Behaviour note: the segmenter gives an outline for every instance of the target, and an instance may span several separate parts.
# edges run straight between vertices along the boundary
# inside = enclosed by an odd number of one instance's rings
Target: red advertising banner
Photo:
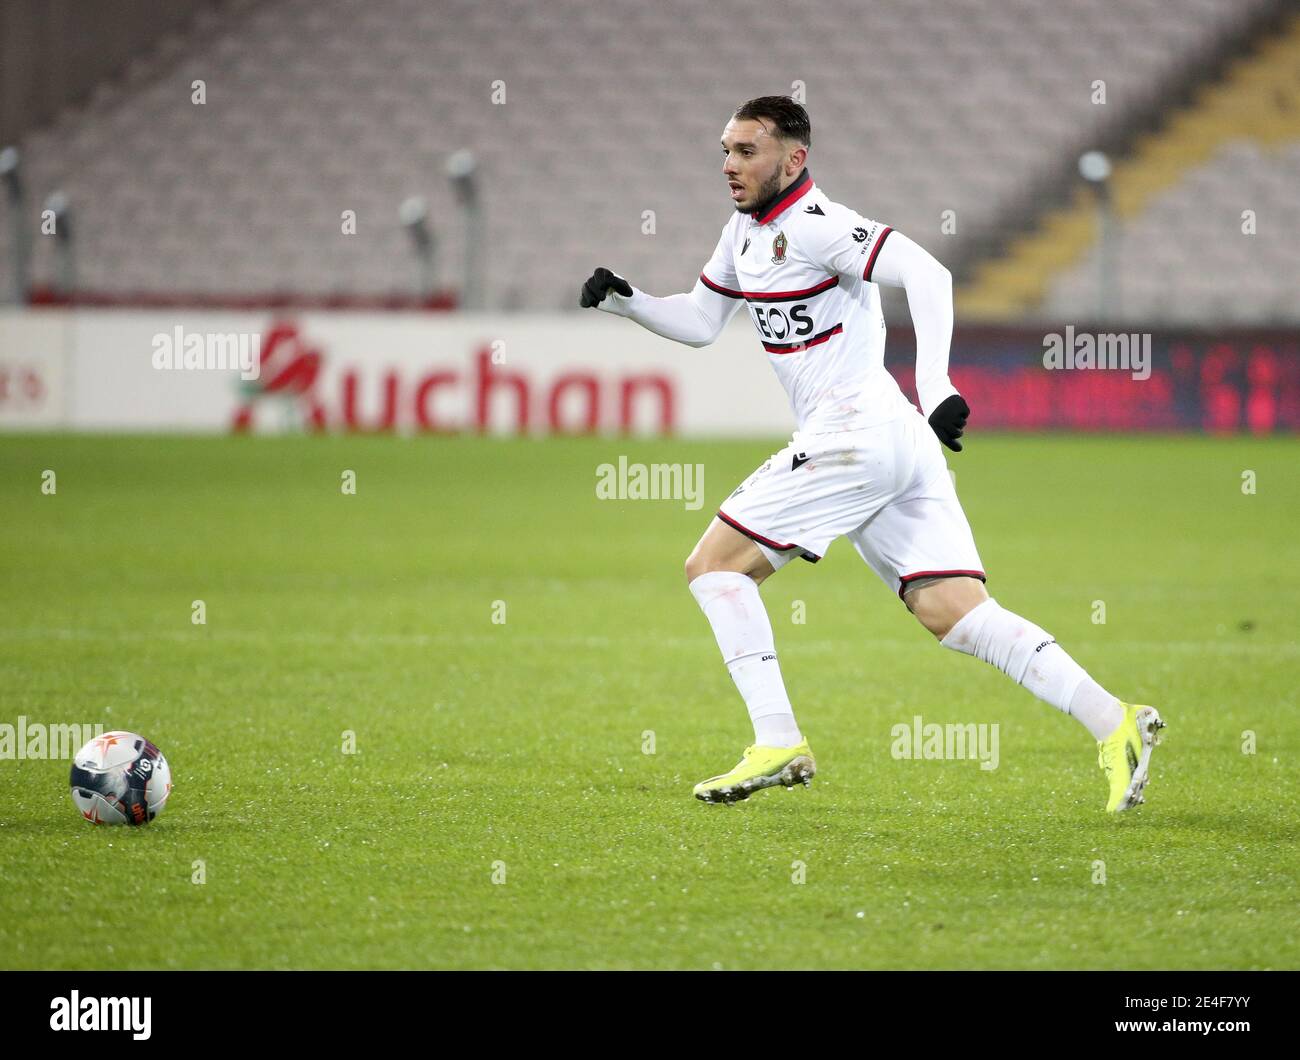
[[[606,314],[451,314],[320,312],[288,314],[48,309],[0,313],[0,428],[104,431],[488,433],[499,435],[621,434],[752,437],[781,435],[794,427],[789,402],[748,322],[736,321],[707,350],[686,348]],[[961,328],[953,335],[950,376],[972,406],[972,430],[1292,434],[1300,432],[1300,332],[1233,331],[1109,333],[1068,326],[1060,330]],[[886,338],[886,365],[914,401],[912,333],[897,327]],[[817,357],[821,346],[797,355]]]
[[[982,429],[1106,431],[1191,431],[1264,434],[1300,431],[1300,334],[1280,332],[1138,332],[1120,336],[1071,328],[1060,334],[999,329],[959,329],[953,336],[950,377],[972,406],[972,422]],[[888,366],[910,398],[915,399],[913,383],[914,338],[909,332],[890,329]]]

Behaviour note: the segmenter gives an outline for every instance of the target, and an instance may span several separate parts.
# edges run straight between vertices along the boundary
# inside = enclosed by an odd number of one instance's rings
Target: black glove
[[[583,286],[579,306],[586,308],[598,306],[605,298],[610,289],[624,296],[631,296],[633,292],[630,284],[607,268],[599,267]]]
[[[954,394],[945,399],[931,414],[928,421],[941,442],[953,451],[960,452],[963,447],[959,439],[963,434],[970,411],[968,404],[960,395]]]

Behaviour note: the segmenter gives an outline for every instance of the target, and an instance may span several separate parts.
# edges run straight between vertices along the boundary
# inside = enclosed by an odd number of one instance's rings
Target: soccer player
[[[805,167],[812,139],[806,109],[788,97],[767,96],[750,100],[732,115],[722,134],[723,170],[735,210],[692,291],[663,298],[648,295],[608,268],[598,268],[583,286],[579,304],[630,318],[658,335],[695,347],[710,345],[742,304],[747,307],[772,366],[787,392],[797,425],[790,444],[772,456],[726,499],[685,563],[688,585],[708,621],[753,723],[755,739],[734,769],[696,784],[694,794],[704,802],[734,803],[765,787],[810,782],[816,765],[788,698],[758,585],[795,556],[816,563],[833,540],[845,535],[864,560],[943,646],[992,664],[1041,699],[1078,720],[1098,742],[1099,763],[1109,781],[1108,811],[1124,811],[1142,802],[1153,747],[1164,724],[1154,707],[1123,703],[1100,686],[1042,628],[999,605],[986,591],[983,567],[938,443],[958,452],[970,409],[950,381],[947,370],[953,318],[949,271],[910,238],[827,198]],[[884,365],[884,327],[877,284],[904,287],[916,334],[916,383],[921,413],[909,403]]]

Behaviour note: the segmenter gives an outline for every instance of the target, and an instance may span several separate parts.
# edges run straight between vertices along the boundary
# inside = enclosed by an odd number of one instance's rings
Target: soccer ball
[[[139,825],[147,824],[162,812],[172,788],[170,769],[163,755],[155,745],[140,735],[123,731],[105,732],[85,744],[74,757],[71,772],[71,793],[73,801],[83,818],[94,824],[116,824]]]

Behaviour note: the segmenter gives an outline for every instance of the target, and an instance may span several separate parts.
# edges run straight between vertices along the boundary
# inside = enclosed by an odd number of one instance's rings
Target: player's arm
[[[905,288],[916,335],[916,384],[922,412],[944,445],[958,452],[969,408],[948,379],[948,362],[953,322],[951,276],[947,269],[916,243],[886,225],[868,219],[848,209],[832,203],[821,237],[808,248],[816,260],[829,271],[860,280]]]
[[[709,345],[715,341],[740,304],[741,299],[722,295],[708,288],[700,279],[691,292],[662,297],[651,296],[627,283],[623,278],[607,269],[598,269],[584,286],[580,304],[630,318],[656,334],[697,348]]]
[[[916,386],[922,412],[942,442],[955,452],[962,449],[961,438],[970,409],[950,381],[948,367],[953,321],[952,281],[950,272],[923,248],[899,232],[886,229],[880,236],[881,243],[873,249],[873,259],[867,267],[870,281],[905,288],[916,337]]]
[[[723,232],[713,256],[690,292],[663,297],[652,296],[634,287],[622,277],[606,268],[598,268],[583,286],[579,304],[630,318],[656,334],[697,348],[709,345],[715,340],[743,302],[743,295],[738,291],[731,260],[729,228]]]

